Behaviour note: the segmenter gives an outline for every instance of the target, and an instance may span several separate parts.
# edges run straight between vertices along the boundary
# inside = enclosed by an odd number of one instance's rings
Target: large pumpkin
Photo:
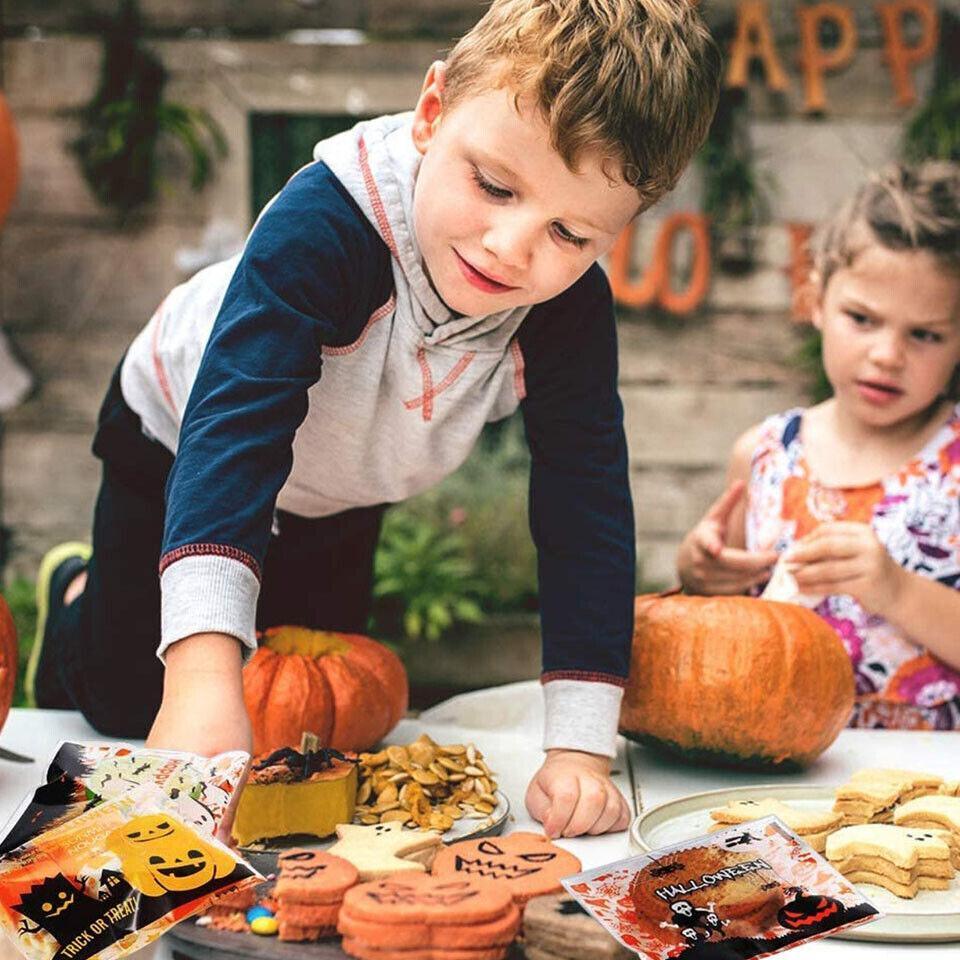
[[[268,629],[261,635],[259,648],[243,672],[244,700],[252,723],[255,755],[298,744],[303,730],[315,731],[322,746],[340,750],[358,751],[367,750],[391,730],[407,710],[408,680],[400,659],[384,645],[361,635],[326,632],[286,626]]]
[[[2,93],[0,93],[0,225],[2,225],[15,197],[19,176],[19,144],[14,121],[7,102]]]
[[[0,729],[3,726],[12,703],[16,681],[18,661],[18,643],[15,625],[11,614],[4,598],[0,595]]]
[[[625,736],[685,754],[692,758],[737,766],[790,769],[808,764],[832,743],[848,720],[854,703],[854,682],[851,664],[840,639],[825,621],[808,609],[795,605],[744,597],[692,597],[675,595],[637,597],[635,609],[635,624],[630,675],[621,710],[620,729]]]

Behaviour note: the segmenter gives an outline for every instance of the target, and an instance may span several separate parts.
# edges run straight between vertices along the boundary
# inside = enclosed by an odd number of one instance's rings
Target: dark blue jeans
[[[127,406],[119,390],[119,370],[114,376],[102,408],[92,450],[103,462],[102,479],[94,514],[91,560],[85,592],[50,625],[49,642],[60,652],[61,680],[71,702],[101,734],[140,738],[146,736],[161,701],[163,668],[155,654],[160,638],[160,590],[158,567],[164,522],[164,488],[173,457],[163,446],[143,435],[139,417]],[[376,505],[313,520],[278,511],[278,533],[269,539],[257,612],[257,628],[286,624],[346,632],[365,632],[371,601],[373,556],[385,507]]]

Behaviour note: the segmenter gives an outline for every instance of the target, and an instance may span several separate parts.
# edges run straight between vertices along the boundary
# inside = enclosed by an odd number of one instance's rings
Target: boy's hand
[[[731,484],[710,507],[704,516],[685,538],[678,552],[678,570],[681,582],[686,592],[694,594],[741,594],[768,579],[778,556],[775,551],[751,551],[727,546],[730,517],[744,495],[745,484],[741,479]]]
[[[234,750],[252,751],[252,729],[243,698],[242,677],[242,658],[239,641],[229,635],[212,633],[191,635],[167,649],[162,703],[146,740],[147,747],[191,752],[203,756],[213,756],[219,753]],[[245,770],[231,803],[217,829],[217,838],[231,845],[230,832],[240,792],[246,777]]]
[[[530,783],[526,796],[526,807],[532,817],[543,824],[545,833],[550,837],[571,837],[587,834],[595,835],[627,829],[631,814],[626,801],[609,776],[611,762],[609,758],[593,754],[570,750],[548,750],[546,759]]]
[[[230,750],[252,751],[252,731],[243,698],[242,677],[242,659],[239,641],[227,635],[210,633],[191,636],[174,644],[167,650],[162,703],[147,738],[147,746],[190,752],[207,756]]]
[[[819,595],[846,594],[852,596],[870,613],[883,616],[895,606],[906,578],[910,576],[892,558],[868,524],[848,522],[824,523],[794,544],[785,556],[787,567],[804,593]]]

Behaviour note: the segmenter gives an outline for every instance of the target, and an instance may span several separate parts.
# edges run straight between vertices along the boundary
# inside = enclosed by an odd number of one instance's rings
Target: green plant
[[[795,362],[807,376],[812,403],[818,403],[830,397],[834,393],[823,366],[822,353],[822,340],[819,331],[810,327],[800,344],[794,356]]]
[[[175,138],[187,151],[192,164],[191,185],[197,191],[207,183],[212,173],[213,152],[222,157],[227,153],[226,140],[220,128],[203,109],[162,100],[167,74],[161,62],[140,42],[141,22],[136,0],[121,0],[119,14],[103,23],[104,54],[98,88],[92,100],[81,114],[81,134],[69,145],[79,159],[83,174],[99,201],[124,215],[155,197],[160,180],[156,148],[164,136]]]
[[[396,511],[387,514],[376,555],[374,567],[374,625],[377,630],[389,630],[399,625],[407,638],[435,641],[457,622],[480,622],[484,616],[478,600],[484,588],[466,554],[462,537],[456,530],[445,530],[414,514]]]
[[[932,85],[927,98],[909,122],[904,133],[903,152],[906,159],[915,162],[927,159],[960,161],[960,66],[956,54],[960,47],[960,17],[948,10],[943,10],[941,14],[940,37]]]
[[[17,578],[1,591],[10,609],[17,630],[19,653],[17,680],[14,696],[13,706],[26,706],[24,686],[24,677],[27,663],[35,634],[37,613],[35,599],[35,584],[22,578]]]
[[[744,271],[753,265],[754,229],[770,220],[770,195],[777,184],[771,173],[758,171],[756,167],[757,156],[750,139],[747,118],[747,93],[743,90],[727,88],[723,90],[706,140],[696,158],[703,182],[702,210],[710,219],[711,231],[716,242],[716,259],[721,266],[732,272]]]

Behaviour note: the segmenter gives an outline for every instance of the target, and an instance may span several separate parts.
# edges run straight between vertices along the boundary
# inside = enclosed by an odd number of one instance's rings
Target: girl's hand
[[[767,580],[777,559],[776,551],[750,551],[728,546],[730,518],[743,496],[746,485],[742,480],[737,480],[712,504],[704,516],[685,538],[678,551],[678,572],[685,591],[694,594],[741,594]]]
[[[894,561],[868,524],[848,522],[833,522],[823,524],[794,544],[785,555],[787,566],[803,592],[816,595],[845,594],[852,596],[870,613],[883,616],[895,606],[908,574]]]
[[[562,836],[571,837],[587,834],[594,835],[625,830],[630,821],[630,812],[626,801],[610,778],[610,761],[607,757],[571,750],[549,750],[545,761],[530,783],[526,796],[526,806],[531,817],[542,823],[546,834],[552,838]]]

